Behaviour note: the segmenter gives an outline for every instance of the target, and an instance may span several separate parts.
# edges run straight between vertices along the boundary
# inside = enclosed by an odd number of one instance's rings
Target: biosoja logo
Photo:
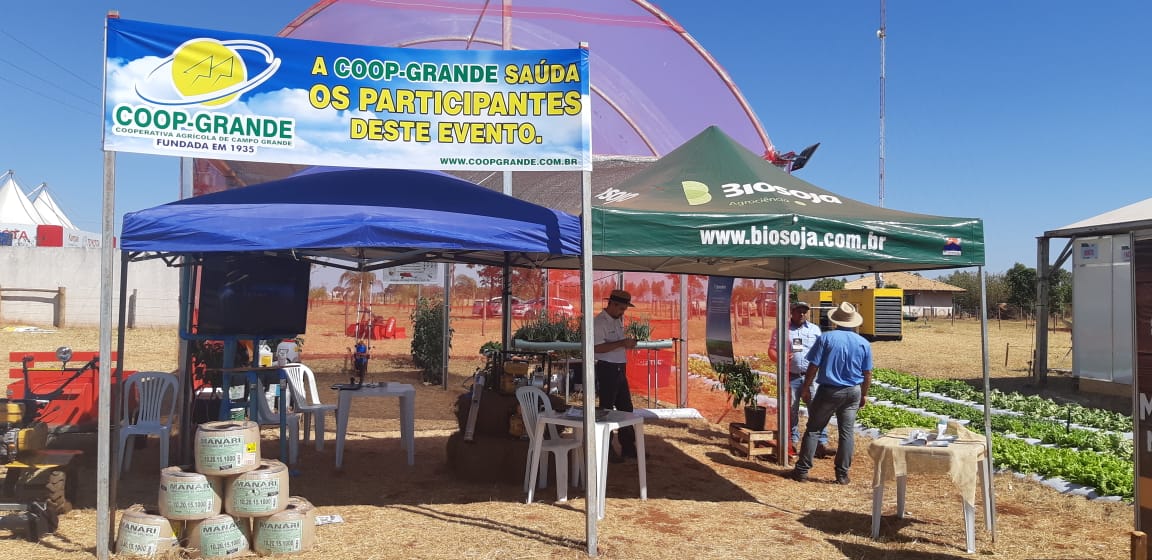
[[[602,200],[607,203],[622,202],[639,196],[639,193],[629,192],[613,188],[609,188],[595,196],[596,199]]]
[[[799,199],[794,202],[802,205],[808,202],[815,204],[823,203],[842,204],[841,200],[833,195],[797,190],[770,184],[765,182],[757,182],[755,183],[727,183],[720,186],[726,198],[732,198],[758,194],[779,194]],[[686,180],[682,182],[682,188],[686,199],[689,205],[701,205],[709,202],[713,199],[708,184],[697,181]]]

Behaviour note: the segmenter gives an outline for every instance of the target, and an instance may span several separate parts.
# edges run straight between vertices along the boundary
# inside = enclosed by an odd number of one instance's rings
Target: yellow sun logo
[[[231,48],[212,39],[200,39],[182,45],[174,54],[170,69],[172,82],[176,89],[183,95],[189,97],[198,97],[231,89],[247,80],[247,70],[243,59]],[[226,105],[235,100],[237,93],[202,102],[203,105],[214,106]]]

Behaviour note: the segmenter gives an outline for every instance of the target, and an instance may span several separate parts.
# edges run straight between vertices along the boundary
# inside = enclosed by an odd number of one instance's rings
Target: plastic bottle
[[[936,429],[936,434],[937,438],[943,437],[947,429],[947,419],[943,417],[939,417],[937,422]]]
[[[259,367],[268,367],[272,365],[273,357],[273,353],[267,344],[261,343],[258,352],[258,363]]]

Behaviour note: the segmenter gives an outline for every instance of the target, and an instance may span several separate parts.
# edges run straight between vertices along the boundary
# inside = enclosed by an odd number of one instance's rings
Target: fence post
[[[54,319],[54,326],[57,328],[65,328],[66,324],[66,288],[62,286],[58,288],[56,298],[56,309],[57,315]]]
[[[1131,560],[1147,560],[1148,556],[1147,537],[1146,533],[1139,531],[1131,531]]]
[[[135,329],[135,323],[137,299],[137,289],[133,289],[128,301],[126,324],[127,322],[126,328],[131,329]]]
[[[1009,353],[1010,343],[1006,343],[1005,358],[1004,367],[1007,368],[1009,359]]]

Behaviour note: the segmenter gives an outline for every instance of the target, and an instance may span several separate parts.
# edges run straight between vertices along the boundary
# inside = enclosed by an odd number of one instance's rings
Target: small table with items
[[[365,383],[361,385],[332,385],[333,389],[338,390],[339,396],[337,412],[336,467],[342,469],[342,463],[345,439],[350,412],[351,400],[357,397],[395,397],[399,399],[400,410],[401,444],[407,452],[407,465],[414,465],[414,424],[415,390],[412,385],[390,382],[380,383]]]
[[[905,508],[905,493],[908,474],[928,474],[947,475],[960,492],[963,504],[967,553],[975,552],[974,520],[975,496],[978,482],[982,491],[986,527],[992,531],[990,463],[984,438],[955,423],[950,423],[946,435],[951,436],[938,441],[916,437],[922,430],[915,428],[896,428],[873,441],[867,450],[875,463],[872,527],[872,538],[878,538],[882,511],[884,487],[887,480],[895,479],[897,483],[897,516],[903,519]]]

